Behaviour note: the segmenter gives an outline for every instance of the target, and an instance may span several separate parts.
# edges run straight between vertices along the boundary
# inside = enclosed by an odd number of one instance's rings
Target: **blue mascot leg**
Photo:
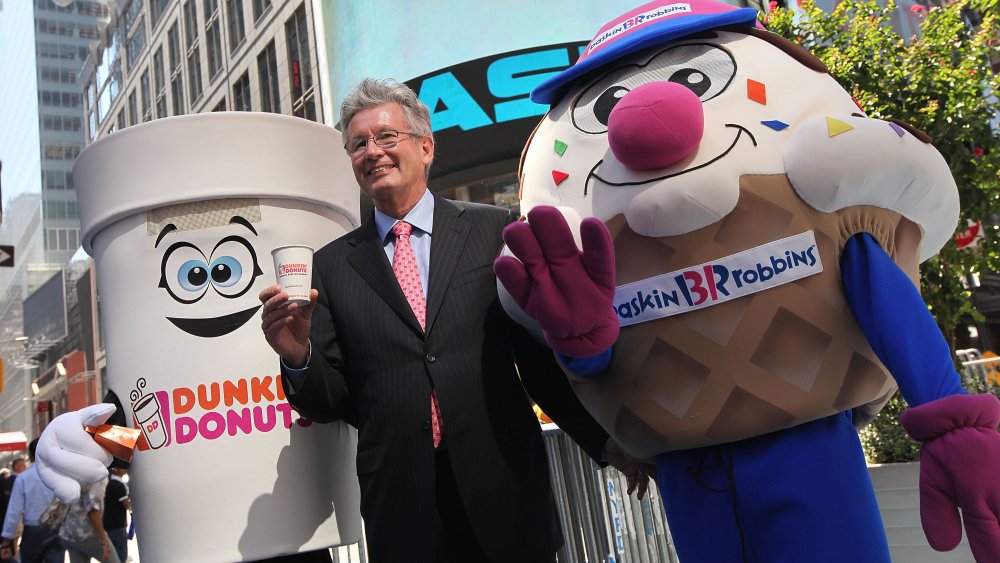
[[[885,533],[857,434],[851,423],[849,411],[788,429],[730,444],[663,454],[657,458],[658,484],[679,556],[683,563],[722,561],[771,563],[863,561],[877,563],[890,561]]]

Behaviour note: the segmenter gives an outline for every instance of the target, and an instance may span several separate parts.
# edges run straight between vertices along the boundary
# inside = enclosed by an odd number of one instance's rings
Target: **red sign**
[[[980,220],[969,226],[969,228],[955,235],[954,239],[955,239],[957,248],[962,249],[974,247],[977,240],[982,237],[982,224]]]

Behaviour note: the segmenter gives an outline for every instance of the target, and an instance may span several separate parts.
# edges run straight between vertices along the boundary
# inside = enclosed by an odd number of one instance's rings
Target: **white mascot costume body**
[[[85,249],[95,258],[107,355],[107,380],[111,398],[119,403],[114,422],[143,431],[131,463],[131,487],[141,560],[149,562],[247,561],[326,548],[360,540],[359,493],[355,470],[356,432],[344,423],[314,424],[298,416],[285,401],[280,381],[278,360],[261,333],[258,292],[276,282],[270,250],[286,244],[305,244],[317,249],[358,225],[359,195],[337,131],[308,121],[280,115],[241,112],[204,114],[164,119],[122,130],[100,139],[82,153],[74,167]],[[77,494],[76,482],[93,480],[110,460],[81,426],[102,422],[112,409],[105,404],[57,417],[43,435],[37,453],[43,479],[66,501]]]

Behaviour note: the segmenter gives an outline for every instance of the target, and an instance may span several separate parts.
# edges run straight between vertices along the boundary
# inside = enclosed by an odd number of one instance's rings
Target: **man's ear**
[[[419,139],[422,155],[422,161],[425,166],[429,166],[432,161],[433,161],[435,145],[433,138],[429,136],[424,136]]]

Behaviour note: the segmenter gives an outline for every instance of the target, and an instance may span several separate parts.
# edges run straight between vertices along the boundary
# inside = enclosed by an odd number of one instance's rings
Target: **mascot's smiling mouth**
[[[209,338],[222,336],[234,331],[244,325],[262,307],[259,305],[246,310],[219,317],[190,319],[173,318],[167,317],[170,322],[183,331],[195,336]]]
[[[748,136],[754,147],[756,147],[757,143],[755,138],[751,132],[743,126],[736,124],[725,124],[725,127],[737,129],[736,136],[730,145],[720,154],[706,162],[680,171],[640,181],[620,182],[614,182],[606,180],[599,175],[598,171],[603,163],[603,159],[597,163],[588,175],[585,185],[584,196],[587,195],[591,179],[595,179],[605,185],[612,186],[638,186],[671,178],[685,174],[709,166],[727,155],[737,144],[744,133]]]

